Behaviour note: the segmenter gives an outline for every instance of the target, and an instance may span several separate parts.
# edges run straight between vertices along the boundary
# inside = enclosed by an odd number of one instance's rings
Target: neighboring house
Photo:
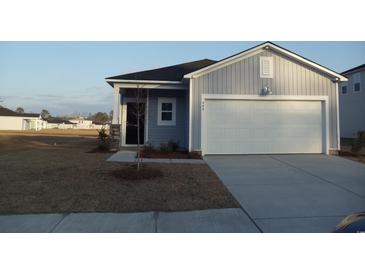
[[[92,126],[93,129],[98,129],[96,130],[104,129],[108,130],[109,128],[109,124],[104,123],[106,124],[98,123],[93,123]]]
[[[50,117],[46,119],[46,128],[49,129],[74,129],[76,128],[76,124],[64,119],[54,117]]]
[[[88,120],[81,118],[73,118],[75,119],[70,119],[69,121],[75,124],[76,124],[76,128],[79,129],[91,129],[93,128],[93,124],[92,120]]]
[[[340,83],[340,119],[341,137],[348,138],[352,138],[356,137],[359,131],[365,131],[365,63],[342,73],[342,75],[348,78],[348,82],[344,82]]]
[[[92,120],[88,120],[83,118],[74,118],[69,120],[70,122],[75,124],[77,126],[74,128],[79,129],[103,129],[101,128],[108,129],[109,127],[109,125],[107,124],[95,123],[94,124]]]
[[[326,154],[338,151],[340,145],[339,136],[338,88],[339,82],[347,80],[344,76],[270,42],[266,42],[259,45],[219,61],[203,60],[156,69],[105,78],[114,89],[113,118],[113,128],[120,126],[120,146],[134,146],[137,142],[136,118],[134,114],[137,105],[136,95],[138,90],[143,92],[143,96],[139,99],[141,108],[146,111],[141,123],[141,143],[158,146],[171,140],[190,151],[197,151],[203,154],[268,154],[291,153],[322,153]]]
[[[7,108],[1,107],[0,108],[0,130],[38,130],[42,129],[43,121],[40,115],[41,114],[29,113],[18,113],[11,110]]]

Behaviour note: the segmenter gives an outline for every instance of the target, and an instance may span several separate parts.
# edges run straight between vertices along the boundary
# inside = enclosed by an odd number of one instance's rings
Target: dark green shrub
[[[177,142],[172,141],[174,140],[170,140],[167,144],[168,151],[171,152],[175,152],[177,151],[179,147],[179,143]]]
[[[356,138],[352,140],[351,149],[352,152],[357,153],[361,150],[365,142],[365,132],[363,131],[359,131]]]
[[[168,149],[168,145],[165,143],[161,143],[160,146],[160,151],[164,152],[168,152],[169,150]]]

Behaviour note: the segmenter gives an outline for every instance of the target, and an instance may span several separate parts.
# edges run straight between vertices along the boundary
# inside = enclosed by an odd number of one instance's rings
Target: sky
[[[82,114],[94,113],[99,111],[108,112],[112,109],[112,87],[105,82],[104,78],[112,76],[142,70],[150,69],[182,63],[207,58],[215,60],[219,60],[259,44],[260,42],[233,42],[0,42],[0,101],[0,105],[13,109],[23,107],[26,112],[39,112],[43,109],[48,109],[53,116],[61,115]],[[348,69],[365,63],[365,42],[273,42],[277,44],[338,72],[342,72]]]

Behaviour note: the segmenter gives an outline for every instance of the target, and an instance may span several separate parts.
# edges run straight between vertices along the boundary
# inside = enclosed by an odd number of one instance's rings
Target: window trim
[[[358,72],[354,74],[353,77],[353,91],[354,93],[358,93],[361,92],[361,74]],[[355,85],[358,84],[359,84],[360,87],[358,91],[355,90]]]
[[[347,85],[343,85],[342,87],[341,85],[341,94],[343,95],[347,95],[348,93],[348,86]],[[343,92],[343,88],[346,88],[346,93]]]
[[[357,93],[361,92],[361,82],[354,82],[353,87],[353,92],[355,93]],[[355,89],[355,85],[358,84],[359,84],[359,89],[357,92]]]
[[[176,126],[176,98],[168,97],[158,97],[157,110],[157,125],[160,126]],[[165,103],[171,103],[172,105],[172,111],[171,109],[172,115],[172,120],[168,121],[166,120],[162,120],[162,112],[170,112],[168,111],[162,111],[162,104]]]

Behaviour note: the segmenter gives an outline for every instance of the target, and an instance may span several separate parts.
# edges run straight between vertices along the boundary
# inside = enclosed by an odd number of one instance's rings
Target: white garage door
[[[322,116],[322,105],[321,101],[287,101],[265,100],[237,100],[205,99],[203,118],[203,132],[202,145],[204,154],[269,154],[292,153],[321,153],[323,152],[324,120]]]

